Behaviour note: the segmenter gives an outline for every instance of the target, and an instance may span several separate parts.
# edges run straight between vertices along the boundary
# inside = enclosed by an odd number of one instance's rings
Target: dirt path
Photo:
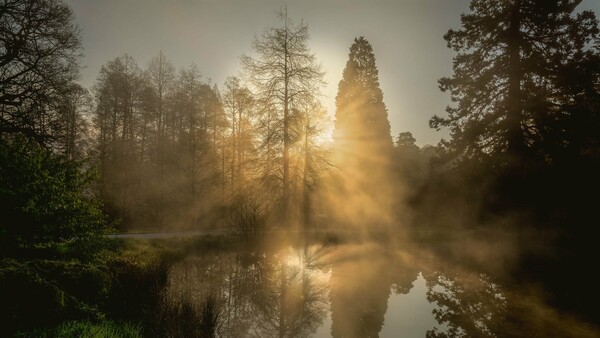
[[[165,238],[188,237],[198,236],[215,235],[221,235],[225,233],[223,230],[196,230],[194,231],[188,231],[166,232],[142,233],[129,233],[109,235],[108,237],[113,238],[137,238],[142,239]]]

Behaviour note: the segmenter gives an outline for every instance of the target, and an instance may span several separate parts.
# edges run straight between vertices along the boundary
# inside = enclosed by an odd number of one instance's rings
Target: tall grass
[[[176,302],[171,302],[165,299],[162,306],[157,313],[157,317],[155,323],[154,333],[159,336],[183,338],[190,337],[213,338],[218,336],[220,328],[220,321],[221,307],[215,295],[208,295],[200,304],[196,304],[186,299]]]

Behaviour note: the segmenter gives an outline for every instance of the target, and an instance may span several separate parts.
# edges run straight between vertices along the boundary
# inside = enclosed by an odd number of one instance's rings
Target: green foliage
[[[105,299],[110,289],[110,276],[107,270],[100,265],[75,261],[35,260],[24,262],[12,259],[2,259],[0,264],[0,318],[7,319],[0,329],[0,335],[30,328],[52,326],[68,319],[78,318],[101,319],[103,316],[98,307]]]
[[[125,241],[112,241],[115,250],[98,255],[92,260],[81,261],[64,255],[51,259],[34,259],[10,258],[0,259],[0,316],[3,320],[0,329],[0,336],[10,336],[18,332],[24,332],[23,336],[80,336],[80,333],[66,334],[61,330],[83,330],[81,334],[86,337],[87,332],[102,332],[106,319],[138,323],[151,332],[159,332],[164,322],[155,323],[164,309],[164,291],[167,281],[168,271],[172,263],[183,254],[184,249],[195,243],[189,241],[169,240],[144,241],[140,240],[127,240]],[[73,320],[80,320],[96,322],[101,321],[99,325],[84,322],[61,324]],[[65,251],[73,251],[69,247]]]
[[[54,329],[36,330],[29,332],[21,333],[17,336],[26,337],[79,337],[84,338],[107,337],[118,337],[129,338],[142,337],[142,331],[140,325],[129,323],[118,323],[110,321],[101,321],[97,323],[86,321],[70,321],[63,323]]]
[[[2,217],[0,224],[0,245],[3,250],[48,247],[54,247],[61,243],[69,243],[73,247],[78,246],[90,250],[91,241],[107,231],[107,224],[99,203],[93,196],[89,188],[92,178],[90,172],[83,171],[82,162],[69,161],[30,141],[18,137],[12,140],[0,139],[0,213]]]

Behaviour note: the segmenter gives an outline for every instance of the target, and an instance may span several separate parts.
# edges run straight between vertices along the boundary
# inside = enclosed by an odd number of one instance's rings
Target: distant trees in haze
[[[141,70],[130,56],[125,55],[107,63],[102,69],[94,90],[96,101],[95,125],[98,133],[98,150],[104,196],[117,213],[127,221],[142,224],[173,222],[173,216],[182,224],[192,225],[215,216],[214,212],[240,195],[248,196],[250,189],[258,200],[276,206],[275,211],[281,210],[281,220],[298,219],[302,211],[309,209],[307,191],[313,187],[322,165],[314,161],[325,159],[315,140],[322,134],[321,122],[325,119],[317,95],[323,74],[308,48],[308,28],[305,24],[295,25],[283,14],[284,26],[267,30],[253,45],[258,57],[244,57],[242,61],[248,84],[236,77],[228,77],[222,91],[202,81],[199,71],[193,66],[181,69],[178,74],[162,52],[150,62],[146,70]]]
[[[145,217],[143,221],[163,223],[165,212],[178,213],[191,222],[196,216],[192,212],[206,212],[198,202],[207,196],[218,197],[209,199],[217,204],[218,198],[222,151],[221,129],[225,128],[225,114],[218,94],[207,84],[201,81],[201,75],[195,66],[184,68],[177,74],[162,52],[149,63],[147,70],[141,70],[133,58],[127,55],[114,59],[102,67],[95,89],[96,109],[94,120],[98,136],[97,142],[104,197],[114,208],[125,212],[124,217]]]

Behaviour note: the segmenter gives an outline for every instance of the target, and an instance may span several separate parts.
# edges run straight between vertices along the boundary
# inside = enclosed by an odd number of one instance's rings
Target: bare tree
[[[228,77],[225,83],[226,90],[223,96],[223,102],[224,108],[229,119],[231,130],[230,136],[231,156],[230,162],[231,166],[231,186],[232,195],[236,188],[236,183],[243,184],[244,164],[244,154],[247,144],[247,140],[245,140],[245,135],[248,130],[248,120],[251,114],[251,108],[253,103],[253,99],[249,90],[240,84],[240,80],[236,77]]]
[[[284,26],[268,28],[260,37],[256,37],[252,45],[257,57],[242,56],[242,63],[251,83],[255,86],[257,94],[262,98],[274,104],[281,115],[283,132],[283,175],[282,179],[283,187],[283,217],[285,221],[288,217],[289,199],[290,195],[289,174],[291,137],[290,132],[291,111],[294,107],[303,101],[311,98],[323,84],[323,72],[314,55],[310,51],[308,46],[309,34],[307,25],[302,22],[298,25],[294,25],[287,15],[287,9],[284,9],[280,14]]]

